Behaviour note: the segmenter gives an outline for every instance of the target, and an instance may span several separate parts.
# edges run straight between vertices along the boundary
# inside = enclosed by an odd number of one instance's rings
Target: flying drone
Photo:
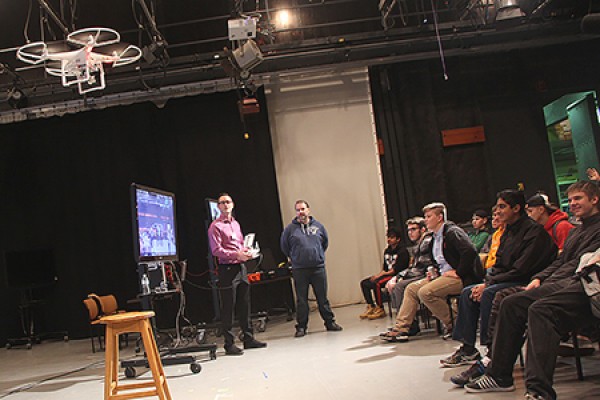
[[[96,27],[80,29],[67,35],[66,42],[54,42],[47,44],[41,41],[30,43],[21,47],[17,51],[17,58],[24,62],[34,65],[44,63],[46,72],[51,75],[61,77],[62,85],[66,87],[77,84],[80,95],[97,90],[105,89],[104,64],[115,67],[133,63],[141,57],[142,51],[136,46],[120,42],[120,34],[111,28]]]

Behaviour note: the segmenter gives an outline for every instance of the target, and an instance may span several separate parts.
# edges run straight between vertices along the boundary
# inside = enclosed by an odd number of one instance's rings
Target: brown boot
[[[386,312],[385,311],[382,307],[378,306],[376,306],[373,311],[367,318],[370,320],[378,319],[382,318],[386,316]]]
[[[376,307],[372,305],[367,305],[367,309],[361,314],[359,316],[360,319],[365,319],[369,318],[369,317],[375,309]]]

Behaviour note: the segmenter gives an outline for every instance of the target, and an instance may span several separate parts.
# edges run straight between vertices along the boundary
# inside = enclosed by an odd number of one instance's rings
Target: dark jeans
[[[311,284],[317,300],[319,312],[326,326],[334,322],[334,315],[331,309],[329,301],[327,298],[327,280],[325,268],[294,268],[292,271],[293,276],[297,302],[296,318],[297,322],[296,328],[301,328],[306,329],[308,322],[309,315],[308,296],[309,286]]]
[[[381,288],[388,281],[393,277],[389,276],[384,276],[379,278],[374,281],[371,281],[370,277],[364,279],[360,282],[360,286],[365,300],[369,305],[374,306],[376,303],[378,307],[382,307],[383,303],[381,293]],[[375,293],[375,302],[373,299],[373,293]]]
[[[556,394],[553,388],[553,377],[560,338],[567,333],[589,322],[592,317],[589,301],[579,281],[571,278],[562,281],[544,284],[540,287],[508,296],[501,303],[493,341],[493,359],[487,371],[490,375],[503,384],[512,384],[513,367],[521,348],[525,331],[528,326],[527,343],[527,354],[525,374],[527,390],[534,392],[548,399],[556,399]]]
[[[488,335],[488,324],[494,298],[496,293],[505,288],[520,285],[523,283],[508,282],[491,285],[485,288],[479,301],[474,301],[471,297],[472,290],[475,285],[471,285],[463,289],[461,293],[458,305],[458,314],[453,332],[453,339],[464,343],[471,346],[475,346],[477,329],[477,325],[480,320],[480,344],[487,345],[490,341]]]
[[[512,287],[503,289],[497,292],[492,303],[492,307],[488,323],[488,337],[490,340],[487,346],[488,348],[487,357],[493,360],[492,344],[491,340],[494,336],[495,329],[501,303],[507,297],[513,294],[521,292],[525,290],[525,286],[514,286]]]
[[[241,331],[243,332],[243,339],[247,340],[253,337],[253,334],[250,319],[250,308],[249,285],[246,267],[244,264],[226,264],[218,266],[219,286],[221,298],[221,326],[223,331],[225,348],[234,344],[234,336],[232,330],[234,315],[234,303]]]

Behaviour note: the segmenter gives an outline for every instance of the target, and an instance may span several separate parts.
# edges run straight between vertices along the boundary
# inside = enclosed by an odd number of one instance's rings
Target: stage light
[[[164,41],[156,41],[142,48],[142,56],[147,63],[151,65],[161,61],[168,60],[167,46],[167,42],[163,40]]]
[[[276,27],[280,29],[284,29],[290,27],[290,26],[292,22],[292,18],[291,13],[287,10],[280,10],[276,15],[275,22],[276,20]]]
[[[242,116],[260,113],[260,105],[257,99],[253,97],[245,97],[238,102],[239,110]]]
[[[15,86],[9,90],[7,94],[7,101],[10,106],[14,109],[18,109],[22,108],[27,107],[28,103],[28,99],[22,90]]]
[[[259,64],[263,61],[263,56],[261,51],[257,44],[251,39],[249,39],[240,47],[232,51],[231,53],[237,67],[242,71],[248,72]]]
[[[499,0],[497,4],[497,8],[496,21],[498,21],[516,18],[520,18],[526,15],[523,12],[520,7],[519,0]]]
[[[228,28],[229,40],[232,41],[240,40],[251,39],[256,37],[257,24],[257,18],[247,17],[249,18],[239,18],[228,20]]]

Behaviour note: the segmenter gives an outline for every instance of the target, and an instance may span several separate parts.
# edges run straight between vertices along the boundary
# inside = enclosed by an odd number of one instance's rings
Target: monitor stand
[[[40,313],[44,302],[43,300],[37,300],[33,298],[33,287],[20,288],[20,295],[19,312],[23,336],[18,338],[8,338],[5,347],[7,349],[19,346],[24,346],[28,349],[32,348],[34,344],[40,344],[43,340],[50,339],[55,339],[69,341],[68,331],[46,332],[36,333],[36,315]]]
[[[210,360],[216,360],[216,355],[217,345],[213,343],[207,344],[200,343],[196,345],[181,347],[172,347],[169,339],[166,344],[161,338],[161,334],[157,328],[155,319],[151,318],[152,327],[159,350],[161,360],[164,365],[174,365],[189,364],[191,372],[195,374],[201,372],[201,366],[197,361],[196,356],[188,353],[209,352]],[[153,304],[155,300],[174,295],[181,295],[180,290],[167,290],[159,292],[152,291],[148,294],[139,294],[138,297],[141,302],[143,310],[154,310]],[[121,367],[125,369],[125,377],[132,378],[136,376],[136,367],[142,367],[149,368],[149,364],[145,355],[143,359],[125,360],[121,362]],[[141,282],[141,277],[147,272],[144,264],[138,264],[138,274]],[[201,342],[205,337],[205,332],[203,328],[198,328],[197,338],[197,342]]]

